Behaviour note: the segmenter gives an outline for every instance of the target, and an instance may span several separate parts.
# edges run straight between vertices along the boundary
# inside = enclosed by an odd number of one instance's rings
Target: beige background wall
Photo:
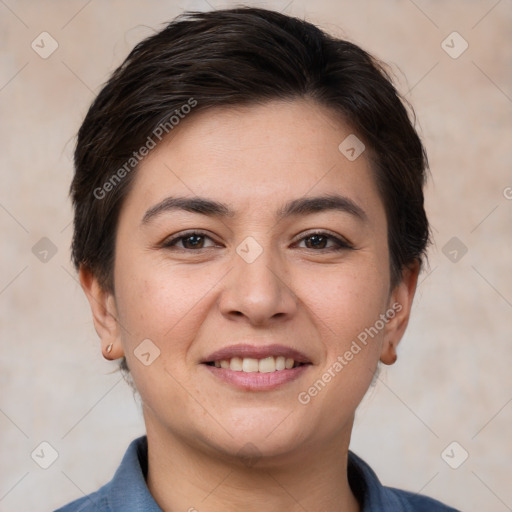
[[[402,90],[415,107],[430,157],[432,174],[426,199],[436,241],[430,253],[430,268],[423,274],[410,327],[400,348],[398,364],[384,372],[359,409],[352,447],[372,465],[384,483],[435,496],[465,511],[503,512],[512,509],[512,371],[512,174],[511,170],[512,100],[512,1],[398,0],[391,1],[279,0],[259,4],[305,18],[340,36],[345,36],[394,66]],[[130,440],[144,431],[137,402],[114,368],[102,359],[86,302],[68,258],[72,217],[67,193],[72,173],[73,137],[95,93],[136,42],[186,8],[205,10],[236,4],[218,1],[29,1],[0,0],[0,170],[0,221],[2,241],[0,267],[0,433],[0,511],[46,511],[93,490],[109,480]],[[59,43],[56,51],[44,60],[31,47],[31,42],[45,30]],[[47,469],[42,469],[30,455],[44,440],[58,452],[58,459]],[[442,41],[456,30],[470,46],[456,59],[442,48]],[[444,46],[454,57],[464,46],[464,41],[450,35]],[[44,448],[39,463],[51,462],[50,448]],[[470,456],[457,470],[448,466],[460,463],[464,449]],[[441,452],[455,440],[458,444],[453,451]]]

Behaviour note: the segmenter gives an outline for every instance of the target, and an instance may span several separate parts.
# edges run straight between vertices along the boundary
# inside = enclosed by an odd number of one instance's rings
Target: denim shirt
[[[81,498],[55,511],[56,512],[162,512],[150,493],[146,485],[145,478],[147,471],[147,437],[143,436],[133,441],[129,446],[112,480],[97,491]],[[352,490],[361,504],[361,512],[459,512],[430,498],[416,494],[383,486],[371,468],[361,459],[349,451],[348,464],[348,477]]]

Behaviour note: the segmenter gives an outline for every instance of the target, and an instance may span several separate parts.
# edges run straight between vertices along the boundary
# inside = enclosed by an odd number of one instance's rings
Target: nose
[[[285,321],[293,316],[297,309],[298,301],[288,282],[285,263],[272,253],[270,249],[265,249],[254,261],[248,262],[238,254],[234,254],[233,264],[234,268],[227,274],[219,301],[221,313],[230,320],[245,322],[252,326],[270,326],[278,322]]]

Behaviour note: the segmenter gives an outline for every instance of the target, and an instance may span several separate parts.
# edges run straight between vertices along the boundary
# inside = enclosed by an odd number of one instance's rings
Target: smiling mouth
[[[260,359],[245,357],[233,357],[229,359],[224,359],[206,362],[204,364],[218,368],[247,373],[269,373],[285,371],[310,364],[296,361],[292,358],[281,356],[270,356]]]

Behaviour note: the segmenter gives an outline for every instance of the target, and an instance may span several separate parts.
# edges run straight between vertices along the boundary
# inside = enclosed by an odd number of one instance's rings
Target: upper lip
[[[272,356],[276,357],[281,356],[294,359],[295,362],[304,363],[311,363],[308,357],[301,352],[293,348],[282,345],[276,344],[261,346],[263,345],[236,344],[218,350],[210,354],[201,362],[205,363],[224,360],[228,360],[234,357],[245,358],[263,359]]]

